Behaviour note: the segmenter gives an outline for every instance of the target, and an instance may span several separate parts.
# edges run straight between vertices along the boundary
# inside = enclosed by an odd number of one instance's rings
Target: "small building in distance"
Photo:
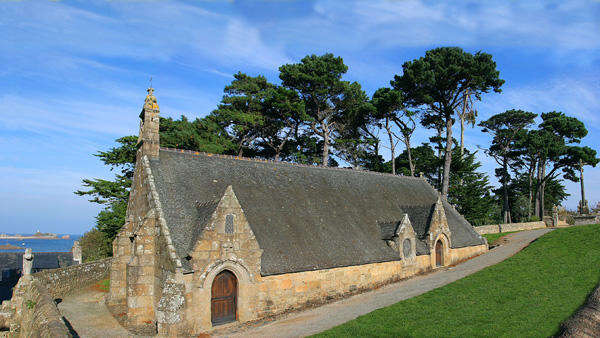
[[[372,289],[425,271],[450,265],[488,250],[487,243],[460,214],[433,189],[425,179],[355,170],[309,166],[161,148],[159,136],[159,107],[150,88],[141,115],[139,146],[125,224],[114,242],[108,305],[113,313],[126,315],[125,324],[131,331],[174,335],[191,335],[209,331],[224,323],[253,321]]]

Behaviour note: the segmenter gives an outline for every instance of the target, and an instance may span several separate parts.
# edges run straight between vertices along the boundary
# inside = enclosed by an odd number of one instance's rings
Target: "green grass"
[[[520,231],[515,231],[511,232],[507,232],[491,234],[487,234],[481,235],[487,239],[488,243],[490,246],[494,245],[496,241],[497,241],[502,237],[506,236],[506,235],[518,232]]]
[[[560,229],[548,233],[514,256],[500,263],[457,281],[424,294],[375,311],[319,334],[324,337],[357,336],[379,337],[384,336],[405,337],[412,336],[425,337],[515,336],[526,337],[547,337],[557,333],[560,323],[570,316],[581,306],[600,280],[600,224]]]
[[[107,278],[100,281],[96,284],[96,286],[99,290],[104,292],[108,292],[110,287],[110,280],[111,279]]]

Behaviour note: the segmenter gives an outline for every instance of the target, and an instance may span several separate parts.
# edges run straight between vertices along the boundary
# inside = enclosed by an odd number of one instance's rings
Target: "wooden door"
[[[213,282],[211,292],[212,295],[211,300],[211,316],[212,324],[215,325],[231,322],[236,320],[237,300],[237,280],[234,274],[230,271],[224,270],[216,276]]]
[[[438,240],[436,243],[435,248],[436,262],[436,266],[440,267],[441,266],[443,265],[443,246],[442,242]]]

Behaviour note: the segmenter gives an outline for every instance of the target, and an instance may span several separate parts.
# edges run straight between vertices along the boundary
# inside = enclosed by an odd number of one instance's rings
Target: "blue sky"
[[[343,57],[350,70],[345,79],[360,82],[369,94],[388,84],[404,62],[423,55],[426,50],[440,46],[459,46],[470,52],[484,51],[492,54],[506,83],[501,94],[486,95],[477,105],[481,120],[512,107],[538,113],[555,110],[577,117],[586,123],[590,133],[583,143],[600,151],[600,1],[504,1],[381,1],[226,1],[173,1],[32,1],[0,2],[0,159],[0,232],[31,232],[39,229],[64,233],[81,233],[92,227],[99,207],[73,194],[83,178],[96,177],[109,178],[113,175],[91,154],[111,147],[115,138],[137,133],[138,119],[149,77],[152,76],[162,115],[176,117],[183,114],[191,118],[205,115],[214,109],[233,73],[239,71],[266,76],[277,83],[277,68],[284,63],[297,62],[305,55],[330,52]],[[589,201],[600,201],[600,167],[586,169],[586,189]],[[476,128],[466,131],[466,147],[487,146],[488,137]],[[564,205],[574,209],[579,198],[578,184],[567,182],[568,192],[573,194]],[[479,153],[485,171],[493,177],[494,161]],[[431,132],[417,128],[416,142],[425,141]]]

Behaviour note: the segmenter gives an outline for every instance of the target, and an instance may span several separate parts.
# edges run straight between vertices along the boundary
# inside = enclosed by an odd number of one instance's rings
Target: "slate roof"
[[[74,265],[73,257],[71,252],[34,252],[33,270],[54,269]],[[23,252],[0,252],[0,271],[5,269],[16,270],[16,269],[21,270],[23,263]]]
[[[407,212],[418,236],[426,235],[428,215],[424,216],[424,211],[431,210],[438,197],[437,193],[424,179],[360,171],[307,166],[242,159],[161,148],[158,159],[150,159],[150,165],[173,243],[185,269],[190,272],[189,262],[185,259],[227,187],[231,184],[262,251],[261,275],[270,275],[397,260],[401,257],[384,242],[379,224],[383,222],[399,222]],[[449,218],[453,248],[483,244],[482,240],[460,214]],[[447,215],[458,214],[448,204],[446,211]],[[425,254],[422,243],[417,245],[418,253]]]

